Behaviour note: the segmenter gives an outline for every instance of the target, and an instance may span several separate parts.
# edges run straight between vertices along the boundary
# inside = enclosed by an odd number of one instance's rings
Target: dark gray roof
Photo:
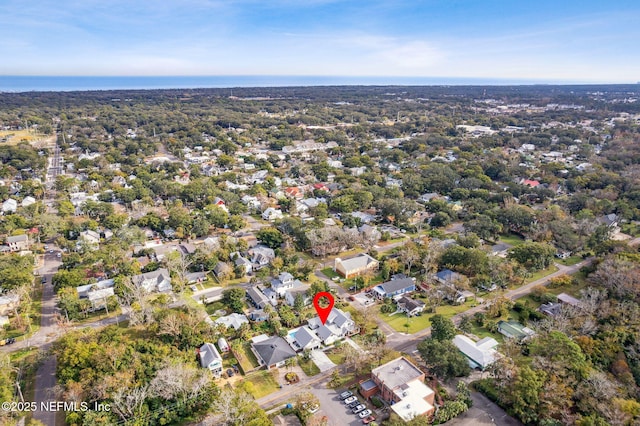
[[[247,293],[248,297],[252,300],[255,305],[261,308],[265,306],[269,303],[267,296],[257,287],[251,287],[247,289]]]
[[[291,358],[297,355],[284,339],[278,336],[275,336],[258,343],[254,343],[253,346],[256,351],[260,356],[267,366],[273,365],[290,358]]]
[[[400,305],[404,305],[405,308],[409,311],[411,311],[417,308],[426,306],[425,305],[425,303],[419,300],[412,299],[408,297],[404,296],[396,302]]]
[[[379,287],[382,288],[385,293],[393,293],[399,290],[406,289],[404,288],[415,286],[415,282],[410,278],[405,278],[403,279],[393,280],[380,284]]]
[[[360,386],[363,391],[367,391],[373,389],[377,387],[377,384],[372,380],[367,380],[361,383],[360,382]]]
[[[315,335],[305,327],[301,327],[294,335],[295,339],[301,348],[305,348],[308,344],[317,339]]]
[[[316,332],[320,339],[324,341],[325,340],[330,337],[333,333],[332,332],[326,325],[323,325],[318,328]]]

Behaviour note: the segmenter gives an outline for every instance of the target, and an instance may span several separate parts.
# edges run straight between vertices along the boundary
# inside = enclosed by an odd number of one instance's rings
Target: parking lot
[[[320,400],[320,411],[315,415],[325,416],[329,419],[328,426],[343,426],[347,425],[354,426],[358,425],[362,426],[362,421],[357,415],[352,413],[350,409],[339,399],[339,393],[346,389],[335,390],[326,388],[326,384],[321,383],[312,387],[311,392]],[[359,397],[359,401],[363,401],[363,397]]]

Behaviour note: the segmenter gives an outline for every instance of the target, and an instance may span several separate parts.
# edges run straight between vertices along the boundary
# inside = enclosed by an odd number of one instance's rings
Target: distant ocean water
[[[475,79],[466,78],[428,77],[338,77],[316,76],[137,76],[133,77],[129,76],[0,76],[0,92],[63,91],[115,90],[138,89],[228,88],[237,87],[271,87],[304,86],[361,85],[499,85],[522,84],[546,84],[548,82],[525,80]]]

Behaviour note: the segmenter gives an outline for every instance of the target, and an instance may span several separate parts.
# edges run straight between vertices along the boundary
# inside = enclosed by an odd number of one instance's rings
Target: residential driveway
[[[313,350],[311,353],[311,358],[320,370],[322,373],[329,370],[336,366],[328,357],[325,353],[319,350]]]
[[[313,385],[310,390],[318,399],[320,403],[320,410],[314,415],[320,417],[326,416],[328,420],[327,426],[351,426],[362,425],[362,421],[358,416],[353,414],[342,402],[338,397],[339,393],[345,389],[336,390],[327,388],[326,381]]]

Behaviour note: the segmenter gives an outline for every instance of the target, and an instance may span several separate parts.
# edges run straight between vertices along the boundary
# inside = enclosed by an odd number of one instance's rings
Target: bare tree
[[[129,389],[122,387],[115,392],[112,398],[113,404],[113,408],[116,413],[123,421],[137,416],[147,397],[148,393],[148,388],[146,385],[133,389]]]
[[[180,399],[184,401],[197,397],[204,391],[212,380],[212,376],[209,371],[201,369],[197,369],[193,366],[182,363],[171,363],[171,361],[166,361],[169,365],[157,371],[155,376],[150,383],[149,388],[150,395],[157,396],[166,400]]]
[[[174,273],[177,281],[178,286],[176,287],[180,290],[183,289],[187,281],[186,277],[193,262],[189,256],[184,255],[177,251],[172,252],[167,254],[165,258],[165,262],[167,267],[169,271]]]
[[[123,284],[124,290],[119,298],[120,303],[125,307],[128,314],[130,323],[131,325],[148,324],[153,322],[153,313],[152,306],[149,301],[149,295],[145,288],[142,285],[143,278],[140,276],[131,278],[129,277],[124,278]]]
[[[257,407],[252,396],[243,390],[237,389],[224,388],[213,402],[211,406],[211,412],[216,413],[214,424],[227,426],[239,424],[245,424],[250,416]]]

